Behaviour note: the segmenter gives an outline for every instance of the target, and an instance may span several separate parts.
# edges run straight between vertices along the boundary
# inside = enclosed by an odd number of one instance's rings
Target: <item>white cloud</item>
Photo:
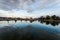
[[[0,16],[18,16],[16,17],[23,16],[33,16],[44,15],[48,15],[46,14],[50,15],[53,14],[60,15],[59,13],[60,13],[59,9],[60,11],[60,0],[0,0]],[[54,14],[53,12],[54,10]],[[49,14],[49,13],[50,13],[51,14]]]
[[[59,0],[0,0],[0,9],[4,9],[4,10],[12,10],[12,9],[18,9],[18,8],[21,8],[21,9],[28,9],[28,8],[33,9],[31,6],[31,5],[34,5],[35,8],[39,8],[41,9],[47,7],[49,5],[54,3],[55,4],[56,2],[58,3],[59,2]],[[29,8],[28,6],[30,6]],[[34,10],[36,10],[34,9]],[[58,1],[58,2],[57,2]],[[37,7],[36,7],[37,6]]]

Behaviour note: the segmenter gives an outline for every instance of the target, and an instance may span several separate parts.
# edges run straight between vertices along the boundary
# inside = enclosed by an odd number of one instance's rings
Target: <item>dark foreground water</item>
[[[41,23],[37,21],[32,22],[32,23],[28,21],[16,21],[18,22],[12,21],[8,21],[10,22],[4,21],[0,21],[0,40],[60,40],[60,24],[53,23],[49,24],[48,25],[48,21],[47,23],[43,22],[45,23],[41,22]]]

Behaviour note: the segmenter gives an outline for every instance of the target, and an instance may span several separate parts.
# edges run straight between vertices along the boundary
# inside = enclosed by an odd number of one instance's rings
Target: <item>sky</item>
[[[60,16],[60,0],[0,0],[0,16],[5,17],[38,17],[44,15],[42,16],[49,15],[55,15]]]

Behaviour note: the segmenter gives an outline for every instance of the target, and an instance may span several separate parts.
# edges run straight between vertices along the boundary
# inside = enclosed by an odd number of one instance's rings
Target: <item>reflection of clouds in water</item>
[[[27,20],[18,20],[20,21],[16,20],[18,21],[0,21],[0,26],[2,26],[6,25],[7,27],[7,25],[16,26],[25,26],[22,24],[28,25],[32,24],[31,25],[37,24],[35,25],[41,25],[42,24],[43,25],[50,26],[54,28],[56,27],[60,27],[60,22],[55,22],[43,21],[37,21],[39,20],[35,21],[29,20],[31,21]]]
[[[8,26],[8,22],[6,21],[0,21],[0,27]]]
[[[0,21],[0,27],[9,26],[15,25],[13,24],[16,22],[13,21]]]
[[[9,26],[2,28],[0,28],[0,33],[1,37],[0,38],[3,40],[14,40],[12,39],[18,40],[16,39],[21,40],[21,39],[24,40],[22,39],[26,40],[24,39],[29,40],[27,39],[33,40],[31,39],[36,40],[34,39],[38,40],[42,39],[40,40],[60,40],[60,36],[57,35],[52,33],[52,34],[46,31],[47,30],[43,30],[36,28],[35,28],[30,25],[25,28],[20,29],[22,28],[16,28],[16,29],[12,27],[7,27]]]
[[[42,24],[37,21],[37,22],[36,21],[32,23],[26,22],[26,21],[22,21],[22,22],[21,21],[18,21],[15,23],[15,22],[11,21],[8,24],[11,24],[10,26],[8,26],[4,24],[7,24],[7,21],[5,22],[4,20],[3,22],[1,21],[0,23],[2,23],[2,25],[4,25],[3,27],[0,28],[0,35],[1,37],[0,38],[2,38],[2,40],[5,40],[6,39],[6,40],[13,40],[13,39],[16,39],[16,40],[18,39],[18,40],[23,39],[23,36],[24,36],[24,40],[26,38],[26,40],[28,39],[32,39],[31,37],[33,37],[33,40],[35,40],[35,39],[41,39],[42,40],[44,39],[44,40],[47,40],[48,39],[48,40],[55,40],[56,39],[56,40],[60,40],[60,33],[59,32],[60,32],[60,30],[59,29],[57,29],[58,28],[58,25],[57,28],[50,25]],[[11,26],[11,25],[13,25]],[[19,37],[17,38],[17,37]],[[20,37],[22,37],[20,38]],[[60,26],[59,26],[60,27]],[[25,35],[25,36],[24,35]],[[29,36],[30,36],[30,37]],[[16,38],[15,38],[16,37]],[[29,37],[29,38],[28,37]],[[48,37],[48,38],[47,38]]]
[[[29,25],[32,25],[34,27],[41,27],[45,28],[45,27],[56,30],[58,29],[60,32],[59,27],[60,29],[60,23],[58,26],[55,22],[54,24],[49,23],[51,24],[47,24],[44,22],[42,23],[38,21],[31,21],[33,22],[27,21],[25,21],[21,20],[23,21],[15,21],[17,22],[13,21],[0,21],[0,27],[9,26],[17,27],[22,26],[19,28],[25,27]],[[55,26],[54,27],[54,25],[55,25]]]

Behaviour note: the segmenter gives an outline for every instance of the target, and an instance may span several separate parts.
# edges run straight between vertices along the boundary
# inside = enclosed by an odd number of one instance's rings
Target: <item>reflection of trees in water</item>
[[[49,22],[51,21],[42,21],[39,23],[46,23],[46,25],[52,24],[50,25],[54,26],[59,25],[60,23],[60,22],[55,21]]]
[[[0,17],[0,21],[12,21],[13,19],[16,23],[19,19],[22,23],[22,21],[30,21],[30,23],[31,23],[38,20],[38,22],[42,23],[46,23],[47,25],[50,24],[54,26],[58,25],[60,22],[60,17],[55,15],[50,16],[49,15],[45,16],[46,17],[42,16],[37,18],[31,18],[33,17],[27,18],[19,18],[18,16],[18,18],[6,17]],[[10,22],[8,22],[8,23],[9,23]]]
[[[42,21],[39,23],[46,23],[46,25],[52,24],[50,25],[54,26],[59,25],[60,23],[60,22],[55,21],[49,22],[51,21]]]
[[[52,24],[50,25],[55,26],[60,24],[60,22],[58,21],[50,21],[38,20],[30,20],[29,21],[31,23],[35,21],[37,21],[43,24],[44,23],[46,23],[46,25]],[[25,21],[28,21],[28,20],[20,20],[21,22],[23,21],[27,22]],[[18,20],[15,20],[15,24],[16,23]],[[9,24],[9,21],[8,22]]]
[[[47,21],[46,24],[51,24],[53,26],[59,25],[59,22],[54,22],[56,21],[50,22]]]

